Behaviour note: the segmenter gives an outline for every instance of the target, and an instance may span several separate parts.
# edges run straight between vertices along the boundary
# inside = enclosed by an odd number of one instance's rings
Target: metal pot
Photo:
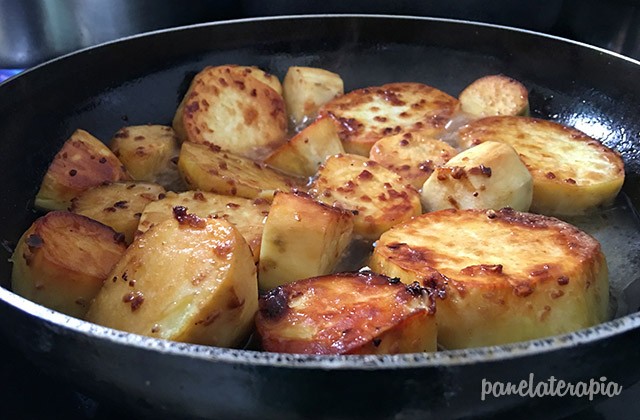
[[[205,65],[231,63],[257,65],[281,77],[290,65],[320,66],[343,75],[347,90],[394,81],[420,81],[454,94],[479,76],[502,72],[522,81],[530,89],[532,114],[577,126],[622,152],[627,165],[627,183],[624,190],[633,206],[640,204],[640,147],[634,134],[640,132],[636,111],[640,106],[640,64],[605,51],[543,35],[482,24],[432,19],[354,16],[311,16],[302,18],[257,19],[196,26],[154,33],[96,47],[40,66],[0,86],[0,132],[3,138],[0,162],[4,176],[0,190],[5,203],[0,215],[0,238],[15,242],[36,216],[30,210],[43,173],[57,150],[75,128],[81,127],[106,140],[124,124],[169,123],[193,75]],[[0,288],[0,333],[50,373],[69,379],[91,395],[126,406],[138,414],[174,417],[261,418],[443,418],[492,415],[497,416],[558,417],[574,412],[590,402],[588,398],[524,398],[514,395],[480,401],[482,380],[520,383],[532,374],[541,381],[553,376],[574,383],[604,376],[626,388],[640,379],[640,314],[633,313],[576,333],[510,345],[426,354],[327,357],[275,354],[191,345],[148,338],[108,329],[57,313]],[[624,292],[632,313],[640,301],[640,285],[636,274]],[[5,242],[6,254],[0,260],[0,278],[7,287],[11,268],[7,260],[11,244]]]

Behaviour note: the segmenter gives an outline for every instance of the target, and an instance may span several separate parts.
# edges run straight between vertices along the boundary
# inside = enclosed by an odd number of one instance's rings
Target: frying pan
[[[638,134],[640,130],[640,63],[606,51],[544,35],[483,24],[439,19],[344,15],[255,19],[193,26],[148,34],[98,46],[42,65],[0,86],[0,165],[2,169],[0,229],[4,255],[0,260],[0,333],[48,372],[70,381],[89,394],[119,404],[139,415],[178,417],[241,418],[438,418],[492,416],[560,417],[591,403],[588,398],[566,397],[527,398],[515,395],[480,399],[482,380],[518,383],[533,374],[537,382],[553,376],[574,383],[604,376],[626,388],[640,379],[640,314],[634,313],[640,305],[639,259],[634,249],[635,210],[640,203],[640,163]],[[622,209],[624,223],[605,215],[601,226],[616,233],[633,232],[614,253],[624,256],[625,273],[620,287],[613,288],[619,304],[615,320],[570,334],[509,345],[425,354],[382,356],[312,356],[277,354],[182,344],[128,334],[80,321],[25,300],[7,290],[11,267],[7,260],[14,243],[37,215],[31,209],[41,178],[57,150],[76,127],[107,140],[122,125],[169,122],[193,75],[206,65],[228,63],[257,65],[282,77],[290,65],[317,66],[342,74],[346,90],[389,82],[412,81],[428,83],[456,96],[470,81],[487,74],[504,73],[521,81],[530,89],[532,114],[575,126],[620,151],[626,163],[627,178],[623,196],[615,208]]]

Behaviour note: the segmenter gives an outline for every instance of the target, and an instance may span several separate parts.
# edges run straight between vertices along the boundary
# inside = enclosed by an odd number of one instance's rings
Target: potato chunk
[[[528,93],[526,87],[516,80],[503,75],[489,75],[476,80],[464,89],[459,96],[460,105],[462,111],[474,117],[501,116],[499,115],[518,116],[525,116],[529,114]]]
[[[424,184],[421,192],[422,208],[426,212],[449,208],[464,209],[497,209],[508,207],[521,211],[528,211],[532,200],[533,184],[531,175],[518,156],[514,149],[507,144],[495,142],[486,142],[462,152],[434,171]]]
[[[105,326],[138,334],[171,340],[218,346],[237,346],[243,343],[253,327],[253,319],[257,310],[257,285],[256,270],[249,247],[233,225],[221,219],[203,219],[186,212],[184,208],[176,208],[175,218],[163,221],[135,240],[109,275],[87,314],[86,320]]]
[[[190,189],[214,192],[219,194],[249,198],[263,197],[271,200],[273,193],[278,190],[287,191],[294,187],[298,186],[297,182],[261,163],[222,151],[218,147],[209,145],[190,143],[186,142],[182,146],[178,164],[180,172]]]
[[[418,281],[441,297],[436,302],[439,344],[448,349],[492,345],[538,338],[569,332],[606,321],[609,295],[607,263],[598,242],[589,235],[566,223],[554,218],[510,210],[458,210],[450,209],[425,214],[386,232],[377,243],[369,265],[373,270],[399,278],[406,283]]]
[[[256,318],[256,327],[265,351],[290,353],[323,354],[385,354],[436,351],[436,326],[432,298],[417,284],[406,286],[394,279],[368,272],[335,274],[298,281],[274,289],[260,299],[260,309]]]
[[[353,229],[353,217],[352,213],[320,203],[303,193],[276,193],[264,227],[260,257],[258,277],[260,289],[267,290],[297,280],[327,274],[333,270],[343,252],[350,243]]]
[[[338,134],[347,152],[367,156],[374,143],[380,139],[391,135],[419,130],[426,135],[435,136],[442,132],[458,107],[458,100],[435,88],[417,83],[393,83],[377,87],[372,87],[356,90],[335,99],[322,106],[319,112],[320,118],[331,118],[338,130]]]
[[[283,82],[284,97],[289,117],[294,125],[298,125],[316,117],[319,108],[327,102],[344,93],[344,82],[338,74],[319,68],[291,66],[288,70]]]
[[[417,189],[421,188],[435,167],[442,165],[458,153],[456,149],[444,142],[415,131],[384,137],[374,144],[369,155],[370,159],[379,163],[398,174]]]
[[[22,236],[12,256],[13,268],[11,285],[14,292],[34,302],[75,317],[82,318],[88,309],[90,301],[95,297],[113,267],[125,252],[126,246],[122,236],[109,227],[83,216],[67,212],[53,211],[36,220]]]
[[[465,148],[487,141],[505,142],[513,147],[531,173],[533,180],[533,195],[531,211],[551,215],[572,215],[583,214],[601,206],[610,204],[619,192],[624,182],[624,164],[619,154],[578,130],[554,122],[526,117],[488,117],[473,122],[459,130],[460,141]]]
[[[334,124],[329,119],[321,119],[311,124],[271,154],[264,162],[269,165],[291,175],[302,177],[310,177],[314,175],[327,156],[344,153],[344,149],[336,131]]]
[[[189,191],[177,194],[169,191],[163,199],[148,204],[144,209],[139,222],[137,236],[141,235],[155,225],[165,220],[173,218],[173,209],[177,206],[182,206],[188,209],[189,213],[194,214],[202,218],[219,218],[229,221],[237,228],[251,248],[254,260],[257,264],[260,253],[261,240],[265,221],[269,212],[270,204],[264,199],[253,200],[237,197],[226,196],[207,192]]]
[[[196,75],[176,113],[173,122],[173,127],[180,139],[196,143],[210,143],[236,154],[253,158],[263,158],[286,141],[287,120],[284,101],[280,93],[248,72],[246,67],[226,65],[206,68]]]
[[[39,191],[35,200],[35,207],[46,210],[66,210],[70,205],[71,200],[82,192],[105,182],[129,180],[130,178],[121,162],[102,142],[84,130],[76,130],[64,144],[50,165],[44,177]]]
[[[185,189],[177,169],[177,161],[180,149],[176,135],[171,127],[159,125],[142,125],[125,127],[116,132],[110,143],[110,148],[123,164],[128,172],[134,180],[157,183],[170,190],[180,190]]]
[[[126,243],[130,245],[137,229],[141,213],[147,204],[164,196],[166,190],[159,185],[151,183],[133,182],[117,183],[97,186],[82,193],[77,197],[73,199],[70,208],[72,212],[89,217],[111,227],[116,231],[124,234]]]
[[[404,181],[396,174],[377,163],[356,155],[345,154],[332,156],[327,159],[320,169],[312,187],[311,193],[320,201],[330,205],[354,211],[354,232],[366,239],[377,239],[381,234],[392,226],[421,213],[421,207],[419,195],[413,187],[405,185]]]

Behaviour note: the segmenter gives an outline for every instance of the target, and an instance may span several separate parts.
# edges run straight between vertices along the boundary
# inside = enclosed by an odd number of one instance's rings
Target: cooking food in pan
[[[254,328],[266,351],[317,353],[385,353],[435,351],[436,343],[443,348],[465,348],[532,339],[576,330],[606,321],[609,302],[608,274],[605,256],[595,238],[552,216],[587,214],[611,203],[623,185],[624,169],[620,155],[576,129],[528,117],[527,89],[517,81],[501,75],[483,77],[466,88],[457,99],[433,87],[418,83],[392,83],[344,93],[340,76],[319,68],[291,67],[283,82],[255,67],[226,65],[206,68],[195,77],[176,112],[172,127],[128,126],[115,133],[110,150],[86,131],[78,130],[66,142],[48,169],[35,203],[42,210],[54,210],[36,221],[21,239],[13,257],[13,290],[39,303],[114,329],[172,340],[220,346],[243,346]],[[350,252],[354,242],[370,245],[370,257],[354,258]],[[368,265],[372,271],[356,272]]]

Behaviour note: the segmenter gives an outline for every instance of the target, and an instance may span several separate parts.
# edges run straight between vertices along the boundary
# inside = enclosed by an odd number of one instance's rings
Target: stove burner
[[[0,69],[0,82],[2,82],[11,77],[23,71],[23,69]]]

